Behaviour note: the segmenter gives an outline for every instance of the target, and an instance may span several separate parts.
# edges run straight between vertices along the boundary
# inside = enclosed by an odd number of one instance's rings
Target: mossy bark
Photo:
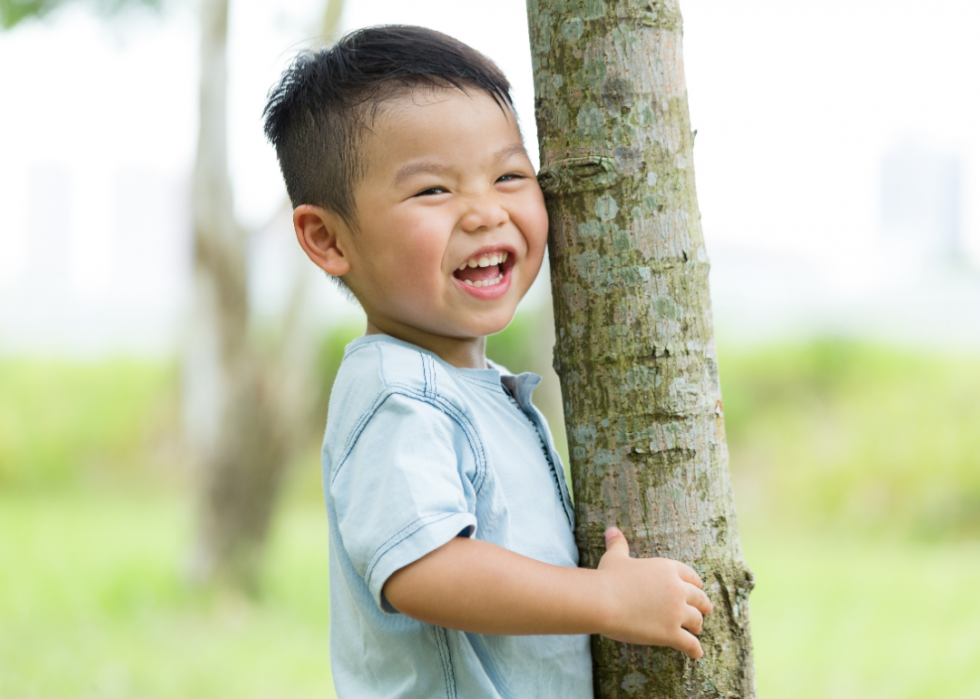
[[[742,558],[730,479],[708,287],[708,268],[695,189],[691,131],[682,59],[682,23],[677,0],[527,0],[543,183],[551,222],[550,251],[556,322],[555,368],[561,380],[577,512],[577,537],[583,566],[595,567],[604,551],[603,529],[612,524],[622,528],[636,556],[670,556],[697,569],[715,606],[700,635],[705,656],[696,662],[671,649],[633,646],[594,636],[593,645],[596,697],[755,697],[748,606],[753,579]]]

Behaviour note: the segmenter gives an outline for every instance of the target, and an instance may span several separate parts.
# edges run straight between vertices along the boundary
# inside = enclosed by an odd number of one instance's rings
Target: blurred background
[[[491,56],[511,79],[526,141],[536,163],[531,66],[523,1],[261,0],[223,4],[213,0],[0,0],[0,431],[0,697],[332,697],[328,651],[327,536],[319,478],[319,447],[331,382],[346,343],[363,331],[363,315],[300,256],[274,154],[260,130],[266,92],[295,54],[351,29],[381,23],[417,23],[447,32]],[[693,0],[681,4],[700,205],[712,269],[712,291],[733,476],[746,559],[759,580],[751,601],[760,697],[909,698],[980,697],[980,422],[980,42],[980,5],[962,0],[832,0],[814,5],[763,0]],[[550,293],[543,273],[510,328],[490,340],[490,356],[515,371],[532,370],[546,377],[537,397],[561,444],[565,443],[557,381],[551,369]]]

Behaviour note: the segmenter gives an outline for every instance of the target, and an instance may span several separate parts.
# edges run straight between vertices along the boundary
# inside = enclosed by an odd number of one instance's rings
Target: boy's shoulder
[[[496,370],[483,372],[455,370],[432,353],[417,346],[386,335],[369,335],[357,339],[348,345],[331,392],[327,421],[337,423],[365,419],[389,396],[396,394],[427,403],[443,412],[460,415],[468,412],[468,396],[475,386],[500,391],[499,375],[509,373],[501,367],[494,365]]]
[[[414,425],[418,432],[410,439],[415,439],[424,434],[439,435],[443,440],[482,445],[479,415],[486,409],[474,403],[474,395],[485,390],[503,393],[500,381],[500,367],[486,370],[456,370],[427,350],[385,335],[371,335],[359,338],[348,345],[331,392],[323,444],[323,468],[333,477],[373,424],[372,444],[379,439],[386,444],[405,438],[404,425]],[[386,433],[379,437],[378,428]]]
[[[427,400],[451,392],[456,378],[434,354],[417,346],[386,335],[377,334],[360,337],[350,343],[347,347],[332,390],[332,395],[340,392],[345,399],[355,398],[371,400],[384,393],[401,393]],[[354,395],[346,395],[349,390]]]

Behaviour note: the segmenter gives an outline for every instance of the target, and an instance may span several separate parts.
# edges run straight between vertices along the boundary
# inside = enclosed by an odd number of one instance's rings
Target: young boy
[[[485,336],[504,330],[540,269],[549,225],[541,191],[522,142],[506,79],[487,58],[449,37],[423,28],[390,26],[355,31],[329,50],[299,56],[270,94],[265,133],[275,145],[291,201],[298,241],[313,262],[345,285],[367,312],[367,333],[349,345],[332,391],[323,450],[323,481],[330,526],[331,658],[335,684],[341,697],[592,697],[589,634],[600,633],[626,642],[672,646],[698,659],[702,615],[712,610],[694,570],[674,560],[630,558],[626,540],[615,527],[607,530],[607,550],[597,570],[579,569],[568,488],[544,418],[531,403],[531,392],[541,379],[531,374],[512,375],[485,358]]]

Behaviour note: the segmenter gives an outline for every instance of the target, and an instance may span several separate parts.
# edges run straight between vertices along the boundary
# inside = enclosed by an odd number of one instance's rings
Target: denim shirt
[[[565,477],[545,419],[531,403],[531,394],[541,377],[527,373],[515,376],[498,367],[483,370],[454,368],[428,351],[382,334],[355,339],[348,347],[332,391],[322,457],[323,481],[330,526],[331,663],[334,681],[340,698],[406,697],[491,698],[561,697],[573,699],[593,696],[589,639],[586,635],[497,636],[468,633],[429,625],[398,613],[383,596],[382,589],[390,575],[460,535],[474,537],[553,565],[577,567],[578,555],[573,536],[573,512]]]

